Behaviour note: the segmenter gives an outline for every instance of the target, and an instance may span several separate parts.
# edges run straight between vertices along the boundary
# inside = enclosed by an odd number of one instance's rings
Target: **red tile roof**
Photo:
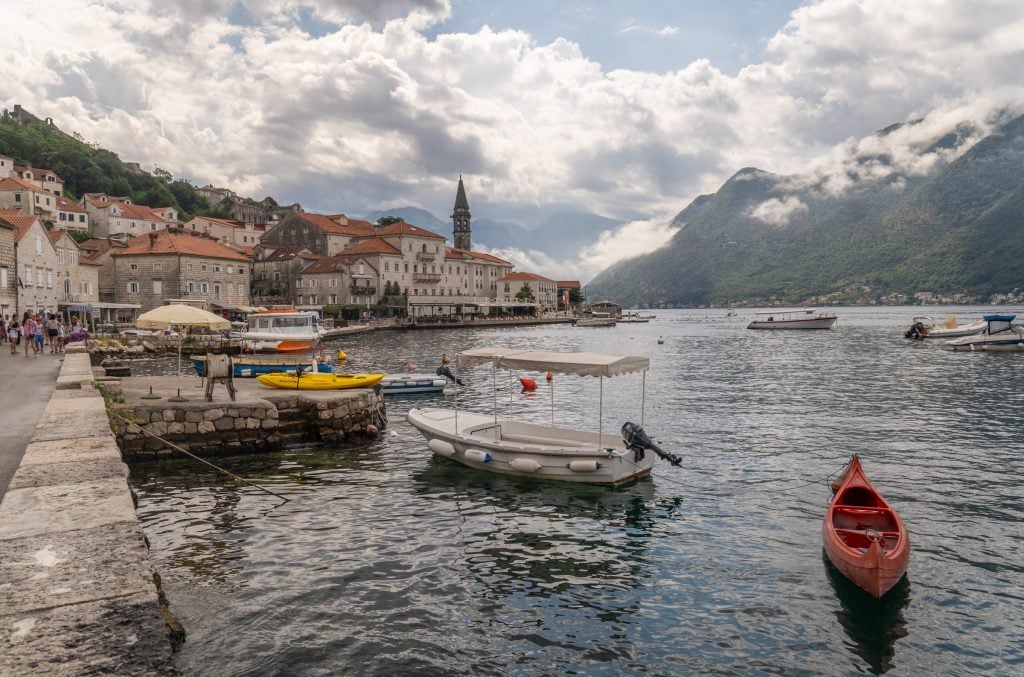
[[[396,255],[401,256],[402,252],[391,244],[378,237],[360,241],[356,244],[345,249],[339,255],[353,256],[357,255],[380,254]]]
[[[80,250],[89,251],[89,256],[96,257],[101,255],[112,249],[122,249],[126,247],[126,243],[116,240],[100,238],[92,238],[79,243]]]
[[[83,207],[74,201],[62,196],[56,196],[55,198],[57,209],[63,211],[80,213],[84,213],[87,211]]]
[[[557,288],[580,289],[581,287],[581,282],[574,280],[568,281],[556,281]]]
[[[324,257],[312,263],[302,270],[302,274],[334,273],[338,272],[337,267],[345,262],[339,256]]]
[[[498,281],[524,281],[555,282],[547,278],[533,273],[521,272],[513,272],[515,273],[510,273],[499,279]]]
[[[153,255],[181,254],[195,256],[243,261],[248,261],[244,254],[208,238],[187,234],[183,234],[166,230],[157,230],[129,239],[125,248],[112,252],[112,256]]]
[[[296,216],[310,223],[326,233],[345,235],[355,237],[373,235],[373,226],[369,222],[352,219],[339,215],[330,216],[305,212],[295,214]],[[344,221],[348,224],[340,223],[338,219]]]
[[[99,200],[87,198],[87,202],[99,209],[106,209],[116,204],[122,212],[121,218],[125,218],[149,221],[155,221],[163,223],[172,223],[167,220],[159,213],[147,206],[130,204],[124,202]],[[160,209],[168,209],[168,207],[161,207]]]
[[[94,260],[88,257],[80,256],[78,260],[80,265],[99,266],[103,265],[99,262]]]
[[[512,263],[495,256],[481,252],[466,250],[462,249],[450,248],[446,253],[446,258],[462,259],[467,258],[472,258],[479,259],[483,261],[511,267]]]
[[[9,177],[0,180],[0,190],[13,191],[28,190],[36,192],[45,193],[38,185],[18,178]]]
[[[438,239],[445,240],[445,236],[433,232],[405,222],[396,222],[386,226],[382,227],[377,230],[375,234],[379,236],[392,235],[405,235]]]
[[[41,176],[52,175],[60,182],[64,181],[54,172],[50,170],[41,168],[15,165],[13,169],[20,174],[30,170],[35,176]]]
[[[23,215],[19,213],[10,214],[13,210],[3,210],[0,213],[0,218],[16,228],[15,237],[15,242],[19,242],[28,231],[34,223],[38,222],[38,218],[34,216]]]

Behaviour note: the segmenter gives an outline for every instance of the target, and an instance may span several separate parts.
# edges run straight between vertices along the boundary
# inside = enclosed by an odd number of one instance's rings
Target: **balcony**
[[[436,283],[441,281],[442,277],[441,273],[414,273],[412,276],[414,282],[419,282]]]
[[[424,261],[432,262],[436,259],[436,254],[423,252],[419,252],[416,256],[417,260]]]
[[[361,285],[350,285],[349,290],[351,295],[356,295],[360,296],[369,295],[375,295],[377,291],[376,287],[365,286]]]

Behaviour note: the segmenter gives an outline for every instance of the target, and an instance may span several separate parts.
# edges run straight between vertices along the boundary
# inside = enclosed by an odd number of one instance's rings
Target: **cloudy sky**
[[[7,28],[0,54],[0,99],[6,107],[17,103],[146,167],[157,165],[197,183],[228,186],[243,194],[300,202],[309,210],[363,215],[370,210],[414,204],[447,218],[459,174],[465,175],[473,216],[516,221],[528,227],[555,211],[573,208],[633,223],[575,261],[581,276],[632,249],[642,250],[669,237],[666,219],[746,165],[784,174],[841,160],[860,138],[892,123],[925,116],[944,125],[1020,100],[1024,67],[1024,4],[1018,0],[734,0],[712,3],[687,0],[612,1],[470,0],[50,0],[0,3],[0,22]],[[765,208],[769,219],[799,206],[782,202]]]

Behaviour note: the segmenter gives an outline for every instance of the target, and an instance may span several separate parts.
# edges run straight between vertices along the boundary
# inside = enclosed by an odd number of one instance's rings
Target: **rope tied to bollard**
[[[136,423],[114,412],[109,412],[115,417],[144,434],[149,436],[159,441],[163,444],[221,472],[240,482],[256,488],[262,491],[278,498],[285,502],[289,502],[290,499],[237,475],[206,460],[201,458],[153,433],[144,429]]]

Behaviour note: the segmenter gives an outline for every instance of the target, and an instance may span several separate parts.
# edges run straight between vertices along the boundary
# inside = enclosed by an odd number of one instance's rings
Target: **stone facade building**
[[[85,208],[67,197],[61,196],[55,197],[56,214],[54,215],[52,223],[53,227],[65,230],[69,230],[90,231],[88,214]]]
[[[315,254],[322,256],[332,256],[347,248],[354,238],[371,237],[375,235],[374,225],[364,220],[350,219],[343,214],[333,215],[323,215],[304,212],[296,212],[288,215],[275,225],[269,228],[259,241],[266,245],[304,248]]]
[[[554,310],[557,306],[558,299],[556,282],[545,277],[532,273],[522,272],[508,273],[497,281],[498,289],[498,299],[507,302],[515,301],[516,296],[525,284],[532,290],[534,302],[542,310]]]
[[[42,189],[37,185],[19,178],[7,177],[0,180],[0,209],[7,210],[17,210],[26,215],[36,215],[51,221],[56,212],[56,197]]]
[[[153,208],[133,204],[128,198],[113,198],[109,196],[95,196],[87,195],[83,200],[83,205],[88,215],[93,235],[98,238],[117,237],[125,239],[177,225],[177,211],[169,207]]]
[[[17,272],[15,252],[15,236],[18,228],[4,218],[0,217],[0,316],[8,316],[18,314],[18,295]]]
[[[145,312],[173,299],[186,300],[191,303],[198,302],[213,311],[250,305],[250,262],[243,254],[210,238],[175,228],[147,233],[129,240],[126,247],[113,250],[106,265],[111,265],[115,301],[119,303],[134,303],[140,305],[140,312]]]
[[[260,239],[267,229],[267,224],[238,221],[201,216],[197,216],[183,225],[185,229],[194,232],[205,233],[226,244],[232,244],[244,247],[254,247],[260,243]]]
[[[63,180],[53,172],[47,169],[19,166],[13,166],[14,175],[25,181],[36,185],[45,192],[58,196],[63,195]]]
[[[83,256],[80,246],[65,230],[51,230],[48,234],[56,252],[58,265],[56,276],[58,307],[80,304],[94,304],[99,301],[98,264]]]
[[[38,217],[22,215],[15,210],[0,211],[0,217],[16,227],[15,238],[15,261],[18,279],[17,302],[19,315],[26,310],[56,310],[58,289],[57,280],[58,271],[62,268],[57,259],[57,253],[47,231]]]
[[[105,303],[115,303],[115,298],[113,271],[113,266],[110,262],[111,252],[126,248],[127,244],[123,241],[110,239],[99,239],[93,238],[79,244],[83,259],[87,259],[90,263],[98,267],[98,293],[99,301]]]
[[[252,266],[253,272],[252,292],[254,304],[265,306],[269,305],[298,303],[299,282],[303,269],[324,257],[314,254],[304,247],[270,246],[261,244],[256,247]]]
[[[268,223],[280,221],[290,214],[303,211],[298,203],[285,206],[280,205],[272,198],[268,196],[258,203],[250,198],[244,198],[231,193],[211,205],[214,209],[227,214],[233,220],[254,223]]]

